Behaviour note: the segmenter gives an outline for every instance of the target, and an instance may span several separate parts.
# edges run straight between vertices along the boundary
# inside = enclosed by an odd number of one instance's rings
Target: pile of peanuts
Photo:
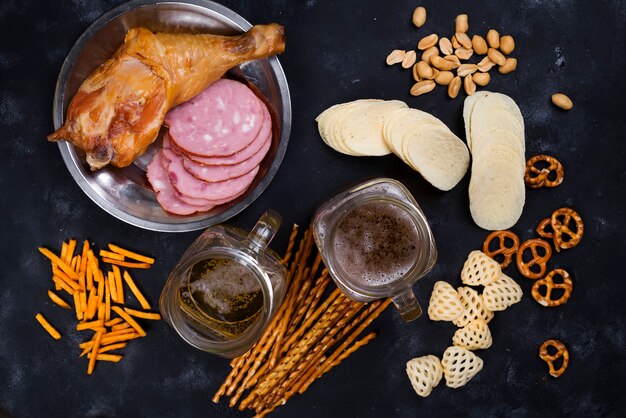
[[[412,75],[416,83],[410,88],[410,95],[418,96],[432,91],[437,84],[446,86],[449,98],[457,98],[462,85],[467,95],[474,94],[478,86],[485,86],[491,81],[489,72],[496,64],[500,74],[507,74],[513,72],[517,66],[517,59],[509,56],[515,48],[515,42],[513,37],[509,35],[501,36],[494,28],[488,31],[485,38],[479,35],[474,35],[470,38],[467,32],[469,28],[467,14],[459,14],[455,20],[455,34],[450,37],[440,37],[434,33],[424,37],[417,43],[417,49],[422,52],[421,61],[417,61],[417,50],[406,51],[398,49],[392,51],[386,58],[386,64],[391,65],[400,63],[403,68],[407,69],[412,68]],[[426,9],[420,6],[413,12],[413,23],[419,28],[426,22]],[[480,62],[476,63],[461,62],[470,60],[475,53],[477,56],[486,55]]]

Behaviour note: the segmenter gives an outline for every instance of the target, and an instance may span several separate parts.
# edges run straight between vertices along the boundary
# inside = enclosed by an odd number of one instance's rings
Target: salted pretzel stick
[[[328,306],[337,302],[337,299],[342,299],[343,295],[337,287],[328,297],[309,317],[305,319],[304,323],[299,327],[297,331],[292,334],[282,348],[282,352],[287,352],[291,347],[314,322],[317,319],[327,310]]]
[[[288,356],[284,356],[277,367],[269,371],[266,375],[262,376],[259,382],[256,386],[240,404],[238,409],[243,410],[260,395],[265,395],[264,391],[274,385],[268,384],[268,379],[274,379],[274,383],[286,373],[296,359],[295,355],[292,359]],[[334,298],[338,303],[333,303],[327,311],[325,306],[324,309],[324,315],[317,324],[325,324],[329,323],[330,315],[334,310],[339,302],[341,302],[341,298]],[[303,350],[306,345],[310,343],[311,335],[307,338],[300,339],[300,349]],[[293,362],[285,365],[290,359]],[[275,351],[280,347],[274,347]]]
[[[231,362],[232,369],[231,370],[218,390],[214,395],[212,399],[213,403],[219,403],[220,398],[224,395],[229,386],[231,385],[233,380],[239,373],[242,366],[246,359],[244,355],[237,357],[232,360],[238,360],[235,362]]]
[[[304,375],[287,393],[283,395],[279,401],[275,402],[272,406],[266,407],[263,411],[259,412],[254,416],[265,416],[270,412],[271,412],[278,406],[286,404],[289,399],[294,395],[296,391],[302,394],[306,389],[301,390],[296,390],[305,382],[307,382],[307,388],[309,383],[314,380],[323,364],[327,363],[327,356],[322,356],[317,363],[310,367]],[[367,336],[358,341],[348,349],[343,352],[340,357],[336,359],[332,366],[333,367],[341,363],[342,361],[361,347],[365,345],[375,338],[376,334],[375,332],[370,332]]]
[[[300,394],[304,393],[307,390],[311,383],[336,366],[361,347],[367,344],[376,337],[376,333],[372,331],[364,337],[353,344],[352,346],[345,350],[332,361],[329,357],[325,360],[317,367],[311,368],[309,372],[304,378],[304,382],[299,382],[295,384],[293,389],[281,400],[286,403],[289,399],[296,391]]]
[[[235,363],[231,362],[233,368],[230,372],[225,380],[216,393],[213,398],[213,402],[218,403],[221,396],[225,394],[231,396],[246,373],[250,374],[254,374],[260,363],[267,354],[277,335],[274,331],[278,323],[282,320],[282,315],[288,304],[282,303],[277,313],[259,341],[258,341],[245,353],[237,358],[238,359]],[[286,300],[293,291],[293,286],[289,287]],[[237,390],[240,396],[239,390]]]
[[[315,305],[313,303],[316,299],[318,300],[321,295],[324,291],[329,282],[327,275],[322,275],[311,288],[305,300],[299,307],[296,313],[293,318],[289,327],[287,337],[296,330],[296,327],[300,322],[306,313],[312,308],[314,309]]]
[[[272,399],[269,400],[268,405],[272,404],[273,400],[285,393],[285,391],[307,372],[310,367],[316,365],[332,343],[336,342],[334,336],[341,331],[352,318],[364,305],[358,302],[349,302],[343,312],[339,319],[321,338],[293,368],[286,378],[276,389],[272,391]]]
[[[292,288],[295,290],[291,293],[291,297],[286,301],[288,305],[281,323],[276,339],[275,346],[277,349],[271,351],[269,360],[271,369],[275,366],[277,361],[280,347],[294,311],[294,306],[298,297],[299,291],[298,293],[299,286],[305,275],[306,269],[306,262],[311,253],[313,245],[313,236],[312,229],[310,226],[306,231],[302,241],[304,250],[302,252],[299,259],[296,260],[297,267],[295,270],[295,278],[292,282]]]
[[[315,295],[313,300],[311,303],[311,309],[310,309],[305,312],[304,321],[308,320],[308,319],[313,313],[318,305],[318,304],[320,300],[323,295],[324,291],[323,289],[319,289]],[[326,285],[330,283],[330,281],[328,277],[328,271],[325,269],[322,273],[325,279]]]
[[[299,225],[295,224],[293,224],[292,229],[292,231],[289,238],[287,249],[283,258],[281,261],[284,265],[288,265],[292,255],[294,244],[295,246],[295,240],[299,229]]]
[[[225,395],[229,396],[233,395],[233,394],[240,384],[250,371],[251,367],[255,364],[261,362],[269,352],[270,349],[276,338],[276,333],[274,332],[265,341],[261,341],[262,344],[259,344],[255,354],[251,355],[246,358],[245,362],[237,373],[233,375],[233,381],[226,389]]]
[[[321,255],[318,251],[317,253],[310,271],[310,275],[308,278],[309,280],[313,280],[313,279],[317,274],[317,272],[322,261]]]
[[[278,325],[282,320],[283,314],[288,305],[287,301],[291,296],[295,290],[293,283],[288,290],[284,301],[281,305],[277,313],[268,327],[265,331],[260,340],[255,343],[252,348],[242,355],[237,358],[237,361],[230,361],[233,368],[222,385],[213,397],[213,401],[217,403],[222,395],[226,394],[230,396],[241,379],[241,377],[233,382],[242,368],[241,376],[246,373],[251,365],[261,361],[261,359],[257,360],[261,352],[263,359],[277,336],[274,331]],[[302,244],[296,257],[297,259],[301,253]],[[253,367],[252,375],[259,366]]]
[[[316,293],[317,294],[313,295],[313,288],[310,294],[313,298],[312,302],[307,301],[302,308],[303,310],[309,309],[314,312],[316,305],[315,301],[319,300],[320,297],[329,281],[327,277],[323,277],[327,280],[319,280],[314,288],[317,289]],[[259,377],[265,373],[269,367],[269,363],[265,363],[259,370],[257,374],[247,381],[244,389],[248,389],[257,384]],[[288,330],[290,332],[285,336],[290,338],[291,334],[298,328],[294,327],[299,323],[299,319],[296,322],[292,322]],[[274,347],[273,349],[275,350],[278,348]],[[334,298],[337,294],[332,297]]]
[[[391,299],[387,299],[382,302],[377,301],[372,303],[361,315],[357,320],[353,322],[353,327],[360,323],[354,332],[339,346],[322,366],[319,371],[319,373],[315,375],[300,388],[298,393],[303,393],[314,380],[320,377],[331,369],[334,365],[333,363],[341,354],[364,330],[368,326],[386,309],[391,302]],[[345,335],[354,328],[349,328],[343,334]]]
[[[330,328],[340,319],[344,310],[349,309],[349,306],[345,304],[345,295],[337,298],[324,314],[308,333],[303,336],[289,353],[283,357],[277,366],[263,379],[259,383],[255,390],[247,398],[243,400],[241,405],[245,407],[253,398],[252,394],[259,396],[266,396],[287,374],[308,351],[324,334]]]

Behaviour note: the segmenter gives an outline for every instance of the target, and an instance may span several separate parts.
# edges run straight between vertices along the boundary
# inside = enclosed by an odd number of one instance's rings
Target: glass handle
[[[279,229],[282,222],[282,216],[273,210],[268,209],[259,219],[250,233],[248,237],[251,249],[262,249],[267,247]]]
[[[412,290],[409,289],[404,292],[391,298],[397,310],[405,322],[410,322],[418,318],[421,314],[422,310]]]

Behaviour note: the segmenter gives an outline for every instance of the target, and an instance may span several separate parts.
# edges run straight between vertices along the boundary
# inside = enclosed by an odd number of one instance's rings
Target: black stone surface
[[[283,214],[285,225],[272,246],[281,252],[285,247],[290,223],[307,224],[315,208],[337,190],[371,176],[389,176],[403,181],[414,194],[430,220],[440,250],[436,269],[414,287],[420,301],[425,307],[434,282],[442,279],[459,286],[459,273],[467,252],[480,246],[487,233],[473,223],[468,210],[467,188],[470,174],[451,192],[438,192],[396,157],[352,158],[336,153],[321,142],[313,118],[329,105],[361,98],[399,99],[439,117],[463,138],[462,100],[447,100],[443,87],[418,98],[409,96],[410,74],[383,64],[391,48],[411,48],[421,36],[434,32],[451,35],[457,13],[469,13],[471,33],[485,33],[490,27],[515,36],[518,71],[505,77],[493,71],[490,90],[509,94],[518,102],[526,122],[527,156],[543,152],[557,156],[565,164],[566,181],[556,189],[528,190],[524,215],[513,229],[524,239],[534,236],[533,227],[557,207],[571,206],[582,214],[587,232],[580,246],[555,255],[549,265],[568,269],[575,282],[573,296],[563,308],[543,309],[529,297],[531,282],[509,268],[526,293],[521,303],[500,314],[490,323],[495,343],[489,350],[478,352],[485,367],[464,389],[448,389],[442,382],[426,400],[416,396],[405,375],[405,362],[414,356],[443,353],[455,329],[452,324],[432,322],[425,317],[407,325],[390,309],[372,327],[380,332],[375,340],[273,414],[277,417],[542,416],[621,416],[626,409],[624,397],[626,351],[624,256],[626,157],[624,112],[626,108],[624,68],[626,4],[622,1],[523,0],[518,2],[484,1],[424,1],[429,17],[421,31],[411,26],[410,19],[415,1],[223,0],[224,4],[254,23],[275,21],[287,25],[287,52],[280,58],[290,83],[294,118],[290,145],[280,171],[265,193],[231,223],[247,229],[268,206]],[[0,2],[0,220],[0,417],[209,417],[250,416],[209,400],[229,370],[228,361],[188,347],[165,322],[148,325],[148,337],[129,344],[121,364],[99,364],[93,376],[86,376],[86,361],[77,358],[77,344],[83,337],[70,329],[74,321],[48,299],[49,264],[35,249],[42,245],[56,249],[67,237],[87,238],[101,246],[112,240],[159,258],[153,269],[135,275],[149,299],[155,304],[169,271],[199,232],[179,234],[146,232],[110,217],[84,195],[65,168],[56,145],[44,139],[52,130],[51,108],[55,80],[66,53],[89,24],[121,1],[62,1],[6,0]],[[548,377],[546,365],[537,358],[538,346],[547,338],[561,338],[571,351],[569,370],[558,380]],[[65,334],[61,341],[53,341],[33,319],[40,310]],[[568,92],[576,106],[571,112],[562,112],[551,105],[548,98],[554,91]]]

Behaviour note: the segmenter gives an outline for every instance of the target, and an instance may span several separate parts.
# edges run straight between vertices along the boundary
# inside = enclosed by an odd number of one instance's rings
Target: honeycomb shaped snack
[[[406,365],[406,371],[413,388],[419,396],[426,397],[431,393],[432,389],[438,385],[442,377],[443,371],[439,358],[433,355],[428,355],[409,360]]]
[[[461,274],[461,279],[464,284],[474,286],[482,285],[484,286],[497,280],[501,273],[501,269],[499,263],[482,252],[482,251],[476,250],[470,253],[464,264]]]
[[[450,346],[445,350],[442,361],[442,365],[447,387],[456,388],[463,386],[473,378],[483,367],[483,360],[470,351],[464,348],[455,346]]]
[[[523,292],[520,286],[511,278],[502,272],[499,279],[485,287],[482,294],[482,297],[486,308],[492,311],[502,311],[521,300]]]
[[[464,327],[457,330],[452,339],[453,345],[470,350],[486,349],[492,346],[492,336],[488,326],[483,320],[476,320],[470,322]]]
[[[486,308],[482,296],[473,289],[468,287],[459,287],[457,290],[459,297],[464,308],[464,313],[453,321],[454,324],[459,327],[463,327],[471,321],[479,319],[487,323],[493,318],[494,314],[493,312]]]
[[[437,281],[434,286],[429,303],[428,310],[429,319],[436,321],[453,321],[463,314],[465,309],[461,302],[456,290],[449,284],[443,281]]]

